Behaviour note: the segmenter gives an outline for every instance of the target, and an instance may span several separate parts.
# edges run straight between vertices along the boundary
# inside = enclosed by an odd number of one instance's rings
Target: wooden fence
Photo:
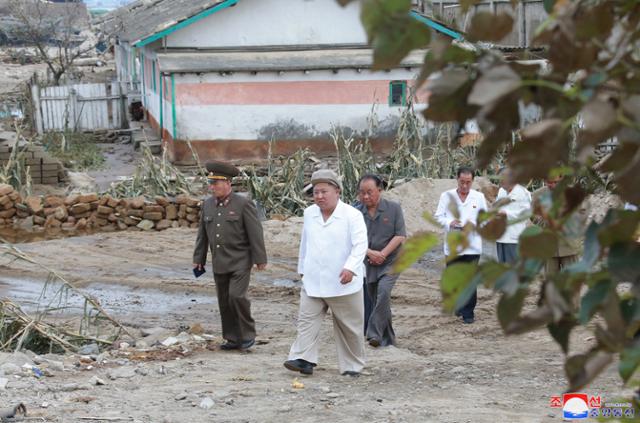
[[[34,108],[36,126],[38,133],[67,130],[76,131],[83,131],[113,129],[121,129],[125,124],[125,93],[118,82],[111,83],[78,84],[63,86],[40,87],[39,85],[32,85],[31,90]]]
[[[521,47],[527,47],[531,46],[535,31],[548,17],[544,9],[544,0],[523,0],[516,5],[510,0],[481,0],[472,4],[467,13],[462,13],[461,0],[432,0],[420,2],[420,8],[426,13],[436,17],[462,31],[467,31],[473,15],[482,11],[496,13],[505,12],[513,16],[514,24],[512,32],[499,43],[504,46]]]

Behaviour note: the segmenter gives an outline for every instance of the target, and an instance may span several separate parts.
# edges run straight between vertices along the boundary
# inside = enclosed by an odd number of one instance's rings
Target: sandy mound
[[[588,214],[588,221],[594,220],[600,222],[604,217],[610,208],[619,208],[623,207],[623,201],[616,195],[605,191],[601,191],[589,196],[587,202],[586,206]]]
[[[423,218],[423,214],[427,212],[434,214],[436,210],[439,199],[441,193],[445,191],[456,187],[456,181],[452,179],[416,179],[396,187],[384,194],[387,199],[397,202],[402,206],[408,235],[411,235],[419,231],[428,230],[434,230],[439,231],[440,229],[430,224]]]
[[[297,257],[303,223],[303,217],[293,217],[286,220],[271,220],[262,222],[264,232],[266,247],[270,254],[277,257]]]

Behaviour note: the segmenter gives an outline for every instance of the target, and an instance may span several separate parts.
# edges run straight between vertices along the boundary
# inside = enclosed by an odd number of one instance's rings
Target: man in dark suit
[[[223,338],[227,341],[220,348],[226,350],[247,349],[255,344],[255,324],[250,311],[250,302],[246,294],[250,280],[251,267],[255,264],[258,270],[265,270],[267,263],[267,258],[262,227],[257,215],[256,207],[250,199],[233,192],[231,184],[231,179],[239,174],[239,170],[234,166],[220,162],[207,163],[209,187],[213,195],[205,200],[202,207],[200,223],[193,258],[194,269],[203,270],[206,263],[207,249],[211,251],[214,277],[222,323]]]

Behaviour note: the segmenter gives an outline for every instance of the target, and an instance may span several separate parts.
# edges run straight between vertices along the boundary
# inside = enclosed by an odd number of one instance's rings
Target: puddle
[[[6,227],[4,228],[0,228],[0,239],[3,239],[13,244],[24,243],[29,243],[56,239],[89,235],[100,232],[99,231],[86,229],[80,231],[76,230],[66,231],[59,228],[47,228],[46,230],[30,231]]]
[[[279,287],[292,288],[297,287],[301,287],[302,285],[301,281],[298,281],[290,279],[280,278],[281,279],[276,279],[271,282],[273,286]]]
[[[213,292],[209,295],[205,295],[182,291],[165,292],[157,289],[135,288],[119,285],[111,285],[95,283],[83,288],[84,293],[94,296],[108,313],[120,315],[155,315],[178,311],[182,311],[195,305],[212,305],[217,301]],[[18,304],[27,312],[35,312],[38,308],[38,304],[56,306],[60,304],[59,284],[49,286],[43,296],[43,282],[26,279],[7,278],[0,276],[0,297],[7,297]],[[82,314],[84,302],[82,297],[75,293],[71,293],[63,299],[66,308],[64,314]]]

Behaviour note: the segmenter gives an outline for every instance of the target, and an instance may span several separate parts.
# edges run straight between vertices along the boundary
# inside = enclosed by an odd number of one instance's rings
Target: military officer
[[[234,166],[220,162],[212,162],[207,164],[209,188],[213,195],[205,200],[202,207],[200,223],[193,258],[194,269],[204,270],[207,256],[207,248],[211,250],[213,271],[221,317],[223,338],[227,341],[220,348],[225,350],[249,349],[255,342],[255,323],[250,311],[250,302],[247,296],[251,269],[254,263],[259,271],[267,267],[267,258],[262,227],[257,215],[256,207],[250,199],[233,192],[231,184],[231,179],[239,174],[239,170]]]
[[[545,272],[548,277],[559,272],[574,263],[578,261],[581,253],[581,241],[579,237],[572,235],[562,235],[557,241],[554,246],[553,256],[546,261],[545,266]],[[564,176],[554,176],[546,179],[542,187],[533,192],[532,197],[533,208],[536,213],[532,218],[533,222],[542,227],[548,226],[546,220],[539,214],[542,209],[541,199],[550,194],[562,180]],[[586,199],[577,211],[580,223],[585,224],[587,213],[587,201]]]

